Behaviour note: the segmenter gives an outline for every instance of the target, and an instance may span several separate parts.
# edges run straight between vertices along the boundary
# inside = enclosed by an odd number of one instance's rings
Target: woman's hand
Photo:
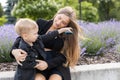
[[[58,30],[59,34],[60,34],[67,31],[72,33],[71,29],[72,31],[72,28],[71,27],[67,27],[65,28],[61,28]]]
[[[34,67],[40,70],[44,70],[47,69],[48,65],[47,62],[46,62],[42,60],[35,60],[39,63]]]
[[[20,49],[14,49],[13,48],[12,53],[16,60],[19,65],[23,65],[19,62],[21,61],[24,61],[27,55],[27,54],[24,50]]]

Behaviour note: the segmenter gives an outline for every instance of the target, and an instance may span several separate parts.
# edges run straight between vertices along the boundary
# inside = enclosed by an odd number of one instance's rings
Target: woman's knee
[[[60,75],[56,74],[52,74],[49,78],[49,80],[62,80],[62,77]]]
[[[46,80],[45,76],[39,73],[37,73],[35,77],[35,80]]]

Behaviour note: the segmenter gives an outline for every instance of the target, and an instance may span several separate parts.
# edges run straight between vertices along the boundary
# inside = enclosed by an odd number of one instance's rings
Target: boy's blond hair
[[[35,21],[32,20],[27,18],[22,18],[18,20],[15,25],[15,30],[17,34],[21,36],[23,33],[27,33],[31,30],[36,29],[34,28],[38,28],[38,26]]]

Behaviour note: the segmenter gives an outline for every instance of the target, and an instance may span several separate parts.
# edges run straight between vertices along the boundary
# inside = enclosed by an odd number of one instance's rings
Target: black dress
[[[66,62],[66,59],[64,55],[59,52],[62,48],[64,45],[64,39],[58,36],[59,37],[55,37],[55,38],[51,40],[46,43],[44,43],[45,48],[49,48],[53,50],[53,51],[57,53],[58,54],[54,55],[54,59],[53,57],[52,59],[47,61],[48,65],[48,69],[56,68],[57,66],[57,70],[59,70],[62,75],[63,79],[64,80],[71,80],[70,70],[69,67],[64,67],[63,64],[64,63]],[[53,23],[53,20],[51,20],[47,21],[42,19],[39,19],[36,21],[39,27],[39,32],[37,32],[41,35],[46,33]]]

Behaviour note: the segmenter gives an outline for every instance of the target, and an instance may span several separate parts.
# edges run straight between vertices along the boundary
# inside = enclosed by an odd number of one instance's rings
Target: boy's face
[[[37,28],[30,30],[26,35],[25,37],[27,38],[25,39],[28,43],[32,43],[36,41],[38,37],[38,28]]]

